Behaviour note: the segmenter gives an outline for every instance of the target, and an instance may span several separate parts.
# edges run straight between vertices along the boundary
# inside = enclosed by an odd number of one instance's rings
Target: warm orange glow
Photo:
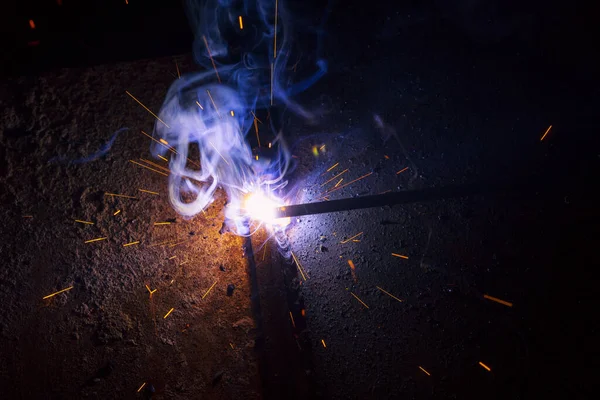
[[[86,241],[83,243],[89,243],[105,240],[108,238],[106,237],[100,237],[102,238],[97,238]]]
[[[394,253],[391,253],[392,255],[393,256],[405,259],[408,259],[408,256],[398,254]]]
[[[216,280],[213,284],[206,292],[202,297],[202,299],[204,299],[216,284],[217,282]]]
[[[488,371],[491,371],[491,368],[490,368],[482,362],[479,362],[479,366],[480,365]]]
[[[419,368],[420,369],[429,376],[431,376],[431,374],[422,367],[420,365]]]
[[[550,125],[544,134],[541,138],[540,141],[543,141],[547,134],[548,134],[552,127],[552,125]]]
[[[240,16],[238,17],[240,29],[242,30],[244,29],[243,24],[242,16]]]
[[[137,189],[141,192],[147,193],[155,195],[159,195],[159,193],[157,192],[147,190],[143,189]]]
[[[178,154],[175,149],[169,146],[164,145],[163,143],[151,136],[142,130],[140,130],[140,132],[152,140],[161,145],[165,147],[175,154]]]
[[[409,169],[409,167],[406,167],[402,169],[395,173],[397,174],[397,175]]]
[[[43,298],[43,299],[47,299],[52,297],[58,294],[71,290],[74,286],[69,286],[71,287],[66,288],[51,294],[44,297]]]
[[[165,139],[161,138],[160,137],[159,141],[164,144],[168,146],[169,144]]]
[[[350,292],[362,305],[368,309],[369,309],[368,305],[365,303],[357,296],[352,292]]]
[[[381,288],[377,286],[375,287],[378,289],[389,296],[400,302],[402,302],[402,300],[401,300],[388,292]]]
[[[171,308],[168,312],[163,318],[166,319],[174,310],[174,308]]]
[[[135,241],[133,242],[128,243],[124,244],[123,243],[123,247],[127,247],[133,245],[139,244],[141,242],[139,241]]]
[[[36,27],[36,26],[33,20],[31,18],[29,21],[29,25],[31,29],[35,29]]]
[[[486,294],[485,293],[483,297],[487,299],[509,307],[512,307],[513,305],[514,304],[509,302],[490,296]]]
[[[276,214],[275,210],[279,207],[283,206],[283,203],[274,198],[260,192],[251,192],[245,198],[242,207],[251,218],[255,220],[261,221],[270,225],[277,225],[281,227],[285,227],[291,223],[291,217],[280,218],[276,218]]]
[[[167,128],[170,128],[170,126],[168,125],[155,114],[135,97],[130,92],[126,91],[126,93],[151,114],[159,121],[164,124]]]
[[[344,241],[339,242],[342,244],[344,244],[350,241],[363,234],[365,232],[361,232]]]
[[[350,267],[352,276],[354,281],[355,281],[356,283],[357,279],[355,272],[355,266],[352,260],[347,260],[348,263]]]
[[[94,223],[92,222],[80,220],[73,220],[76,222],[84,224],[94,225]]]
[[[333,165],[333,166],[326,170],[328,171],[325,172],[329,172],[339,165],[339,162]]]
[[[211,61],[217,77],[219,83],[221,83],[220,76],[219,76],[217,68],[211,53],[210,50],[207,40],[205,36],[203,36],[203,40],[207,49],[208,54]]]

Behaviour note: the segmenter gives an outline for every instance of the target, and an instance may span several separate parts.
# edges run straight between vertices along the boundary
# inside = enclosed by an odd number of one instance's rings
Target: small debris
[[[234,284],[228,284],[227,287],[227,296],[232,296],[233,292],[234,292],[235,286]]]
[[[320,245],[319,250],[324,253],[324,252],[328,252],[328,248],[322,245]]]
[[[219,266],[220,271],[225,272],[226,270],[224,266],[222,265]]]

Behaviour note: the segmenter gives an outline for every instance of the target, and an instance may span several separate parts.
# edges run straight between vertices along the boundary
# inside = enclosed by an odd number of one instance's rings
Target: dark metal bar
[[[439,200],[493,192],[505,191],[530,187],[535,189],[538,185],[529,185],[524,181],[517,182],[485,183],[454,185],[437,188],[432,188],[417,190],[397,192],[327,201],[293,205],[277,208],[276,213],[277,218],[327,213],[351,210],[412,203],[419,202]]]

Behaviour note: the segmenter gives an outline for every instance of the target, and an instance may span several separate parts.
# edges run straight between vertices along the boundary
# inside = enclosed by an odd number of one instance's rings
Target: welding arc
[[[484,183],[453,185],[436,188],[386,193],[382,194],[319,202],[291,205],[277,208],[275,212],[278,218],[318,214],[386,206],[447,199],[494,192],[512,191],[516,189],[539,189],[539,185],[532,185],[530,181],[518,181],[520,182]]]

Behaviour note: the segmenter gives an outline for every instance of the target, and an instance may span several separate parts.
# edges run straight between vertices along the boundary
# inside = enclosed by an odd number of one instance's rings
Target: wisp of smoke
[[[272,102],[309,119],[311,114],[292,100],[292,96],[307,88],[326,73],[326,63],[322,59],[316,62],[316,72],[299,82],[293,83],[289,74],[292,27],[290,16],[280,0],[217,0],[195,1],[190,0],[186,2],[187,13],[195,35],[194,58],[207,71],[183,75],[172,84],[161,108],[154,132],[155,136],[166,141],[168,145],[154,143],[152,149],[154,156],[170,154],[169,199],[175,210],[184,217],[191,217],[201,212],[214,200],[215,191],[221,186],[228,196],[225,214],[230,229],[240,235],[250,234],[246,220],[250,217],[243,207],[244,198],[250,193],[259,193],[278,203],[275,192],[287,185],[285,177],[290,165],[291,156],[281,132],[273,132],[275,140],[271,141],[275,154],[269,158],[255,160],[246,137],[252,125],[256,110],[269,108]],[[196,145],[200,159],[190,161],[190,149]],[[244,19],[244,30],[239,29],[239,15]],[[275,22],[276,6],[278,18]]]

